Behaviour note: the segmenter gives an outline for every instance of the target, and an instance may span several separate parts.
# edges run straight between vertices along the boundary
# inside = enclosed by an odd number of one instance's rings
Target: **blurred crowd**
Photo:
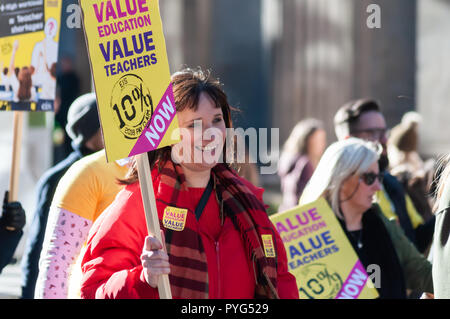
[[[419,149],[421,117],[417,112],[406,112],[398,125],[388,128],[381,107],[375,98],[360,98],[342,105],[333,118],[337,142],[330,143],[322,119],[299,119],[280,151],[278,170],[282,200],[276,204],[279,213],[322,197],[326,198],[362,263],[380,265],[383,272],[380,293],[380,298],[418,298],[422,297],[450,298],[450,280],[447,276],[448,260],[445,253],[448,235],[446,212],[450,203],[448,158],[422,158]],[[129,159],[107,163],[105,158],[95,93],[79,95],[78,80],[69,61],[64,61],[64,73],[58,78],[59,96],[56,112],[55,163],[41,178],[37,186],[36,209],[31,220],[25,220],[25,213],[19,202],[9,202],[6,192],[0,220],[0,271],[10,263],[16,247],[23,234],[25,223],[29,226],[24,254],[21,261],[22,275],[22,299],[34,298],[158,297],[153,291],[157,277],[174,271],[180,278],[194,278],[203,284],[203,273],[190,263],[174,266],[176,253],[185,257],[184,246],[174,243],[179,233],[175,231],[164,233],[169,254],[164,253],[163,244],[154,238],[139,238],[138,252],[128,256],[127,248],[136,245],[125,240],[113,244],[123,249],[112,250],[108,243],[111,239],[105,232],[111,231],[120,234],[111,218],[125,218],[127,210],[140,210],[127,201],[139,192],[132,188],[137,179],[135,159]],[[188,181],[187,194],[197,200],[189,214],[194,213],[203,202],[203,221],[198,215],[198,236],[182,240],[201,241],[204,248],[191,245],[193,263],[206,263],[209,281],[209,297],[257,296],[293,298],[297,297],[281,256],[278,268],[271,270],[272,264],[256,253],[258,244],[241,228],[247,219],[237,209],[244,210],[257,225],[266,225],[266,218],[260,220],[259,210],[264,211],[258,188],[261,180],[255,164],[239,162],[235,177],[232,168],[218,169],[219,165],[203,168],[208,173],[205,182],[196,184],[202,177],[200,168],[182,164],[183,171],[169,166],[166,152],[148,158],[154,169],[158,164],[163,168],[154,179],[158,186],[157,202],[165,196],[161,191],[166,185],[184,190],[184,182]],[[217,126],[220,120],[229,128],[225,96],[217,84],[199,72],[184,71],[188,77],[176,73],[173,78],[174,85],[189,89],[193,78],[200,83],[187,99],[179,99],[182,119],[195,117]],[[236,270],[234,274],[243,278],[241,283],[252,294],[239,296],[237,282],[217,287],[222,271],[227,276],[225,268],[211,266],[210,253],[219,256],[220,233],[226,230],[228,217],[245,240],[231,243],[225,241],[225,245],[244,245],[242,256],[250,252],[265,282],[250,280],[246,274]],[[192,285],[181,279],[174,291],[178,297],[204,297]],[[142,272],[134,274],[134,268],[113,262],[108,257],[114,250],[116,259],[135,259]],[[177,176],[183,176],[174,187],[164,172],[170,169]],[[203,196],[213,180],[215,196],[204,201]],[[115,288],[119,281],[133,293],[121,296],[122,290]],[[246,264],[222,246],[239,267]],[[216,247],[209,252],[207,236],[215,238]],[[182,199],[167,198],[176,207]],[[235,201],[240,205],[232,206],[228,201]],[[149,287],[141,287],[137,284],[147,283]]]

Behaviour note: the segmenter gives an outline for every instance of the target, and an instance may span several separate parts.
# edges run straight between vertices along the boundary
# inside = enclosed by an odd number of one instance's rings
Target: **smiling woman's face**
[[[197,110],[187,109],[177,113],[181,136],[181,142],[173,146],[172,151],[172,156],[174,160],[192,171],[199,171],[208,170],[215,166],[221,157],[223,149],[226,133],[226,126],[221,108],[216,106],[211,98],[205,93],[201,93],[199,99]]]

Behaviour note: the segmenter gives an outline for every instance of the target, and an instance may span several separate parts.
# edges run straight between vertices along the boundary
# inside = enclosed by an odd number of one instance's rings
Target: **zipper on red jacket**
[[[221,299],[221,281],[220,264],[219,247],[219,243],[217,240],[215,243],[216,254],[217,270],[218,275],[217,278],[217,299]]]

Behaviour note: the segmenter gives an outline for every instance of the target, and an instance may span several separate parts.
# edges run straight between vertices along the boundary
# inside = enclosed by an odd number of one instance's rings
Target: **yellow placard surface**
[[[274,215],[270,217],[282,239],[287,253],[289,271],[296,277],[299,293],[301,299],[354,299],[358,298],[369,299],[378,297],[378,293],[371,281],[335,215],[324,198],[320,199],[312,203],[294,208]]]
[[[20,0],[10,1],[0,0],[0,110],[13,111],[17,110],[24,111],[53,111],[56,91],[56,69],[61,21],[62,0]]]
[[[167,206],[164,211],[163,218],[163,226],[168,229],[170,229],[176,231],[180,231],[184,230],[188,210],[186,209],[179,208],[175,207]]]
[[[158,0],[81,0],[80,4],[82,9],[84,26],[94,81],[107,159],[111,161],[143,153],[179,142],[178,123],[170,78],[170,72],[159,9]]]
[[[272,235],[268,234],[264,234],[266,235],[261,235],[264,249],[265,255],[267,258],[276,258],[275,248],[274,245]]]

